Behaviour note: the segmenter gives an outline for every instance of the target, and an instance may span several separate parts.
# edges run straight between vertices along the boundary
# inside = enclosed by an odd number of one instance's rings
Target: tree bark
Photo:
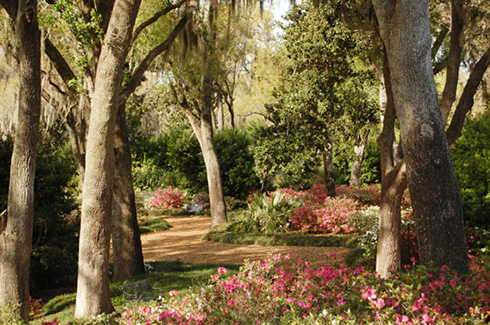
[[[126,121],[126,102],[124,101],[119,108],[117,119],[115,134],[115,175],[114,198],[112,239],[113,255],[113,279],[121,279],[145,273],[139,228],[137,218],[135,199],[132,176],[132,162],[129,136]]]
[[[121,90],[122,74],[131,39],[132,31],[141,0],[116,0],[114,6],[101,52],[95,80],[95,84],[91,107],[90,126],[87,140],[86,171],[83,189],[82,216],[80,234],[79,258],[77,292],[75,314],[77,318],[104,313],[112,313],[114,309],[110,299],[109,276],[109,254],[112,220],[114,173],[115,164],[114,159],[114,137],[117,111],[121,102]]]
[[[201,139],[200,143],[206,170],[208,185],[211,215],[211,226],[222,224],[228,222],[227,218],[226,207],[223,192],[222,182],[219,163],[217,158],[212,129],[212,124],[206,120],[201,121]]]
[[[378,240],[376,262],[376,272],[383,278],[390,278],[391,272],[401,268],[401,250],[400,243],[401,221],[401,202],[404,191],[407,185],[406,174],[406,166],[402,160],[402,155],[401,150],[397,150],[395,134],[395,127],[396,113],[393,100],[393,95],[391,85],[389,68],[386,56],[385,55],[383,67],[383,76],[386,92],[386,105],[385,114],[383,120],[383,129],[377,140],[381,153],[381,173],[382,177],[381,188],[381,195]]]
[[[333,139],[329,139],[324,149],[323,154],[323,158],[324,176],[327,195],[331,197],[336,197],[336,176],[333,167]]]
[[[369,135],[370,131],[367,127],[364,131],[363,129],[359,135],[358,133],[358,140],[354,147],[354,157],[351,172],[350,182],[350,186],[356,187],[360,187],[360,181],[362,174],[362,165],[365,149]]]
[[[431,38],[429,20],[428,0],[403,0],[397,1],[373,0],[380,28],[380,34],[386,47],[391,75],[395,107],[400,124],[401,139],[406,164],[409,190],[410,190],[417,227],[418,240],[422,264],[427,265],[433,262],[435,267],[447,266],[462,273],[469,273],[469,261],[466,245],[461,198],[446,139],[431,63]]]
[[[40,34],[37,17],[37,0],[18,1],[16,6],[11,6],[9,11],[7,1],[0,2],[15,22],[16,45],[19,68],[19,102],[14,126],[13,139],[13,150],[11,161],[7,214],[0,217],[0,304],[6,303],[21,304],[16,310],[27,324],[29,320],[29,275],[34,212],[34,184],[37,147],[39,132],[39,124],[41,101],[40,63]]]

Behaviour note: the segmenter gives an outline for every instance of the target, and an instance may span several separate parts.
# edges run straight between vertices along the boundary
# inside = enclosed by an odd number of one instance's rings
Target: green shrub
[[[254,171],[254,158],[250,148],[251,142],[249,138],[244,132],[233,130],[224,130],[216,134],[215,138],[218,158],[222,173],[223,187],[224,194],[242,200],[246,198],[250,192],[259,188],[260,184],[259,180]]]
[[[490,229],[490,111],[473,119],[467,121],[461,136],[451,148],[455,169],[461,190],[465,220],[468,226],[474,227],[476,226]]]
[[[69,184],[73,184],[73,177],[76,172],[76,168],[71,154],[71,150],[64,138],[60,128],[54,127],[48,132],[43,132],[39,141],[36,165],[33,238],[30,275],[31,291],[34,292],[51,287],[73,285],[76,279],[78,243],[78,224],[77,205],[71,194],[75,189],[69,189]],[[10,163],[12,148],[11,140],[7,139],[0,141],[0,182],[5,185],[0,191],[0,203],[2,211],[7,208],[7,199]]]
[[[153,140],[149,139],[139,141],[133,144],[133,169],[134,187],[141,189],[155,189],[159,187],[164,188],[170,185],[188,190],[192,193],[207,191],[207,178],[202,152],[197,139],[190,130],[179,131],[169,133]],[[242,200],[248,196],[249,192],[259,187],[259,181],[253,170],[254,163],[253,156],[249,149],[250,141],[246,134],[240,131],[226,130],[215,135],[217,154],[222,176],[224,195]]]
[[[33,292],[47,288],[74,285],[76,279],[78,244],[79,219],[78,204],[70,194],[75,189],[68,189],[76,172],[76,168],[73,160],[70,145],[60,136],[44,135],[39,143],[36,167],[33,242],[31,262],[31,288]]]
[[[269,196],[266,194],[256,194],[249,204],[247,209],[240,212],[234,217],[228,228],[229,231],[240,232],[258,232],[268,234],[286,232],[291,223],[291,217],[295,209],[302,205],[298,200],[287,198],[284,193],[276,192]]]

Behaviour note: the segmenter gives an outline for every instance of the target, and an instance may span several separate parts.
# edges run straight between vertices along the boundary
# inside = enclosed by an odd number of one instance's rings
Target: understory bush
[[[76,169],[69,144],[63,136],[62,128],[54,125],[50,130],[41,132],[38,148],[34,186],[34,219],[31,260],[30,275],[30,291],[34,295],[46,288],[74,285],[76,279],[78,244],[79,215],[77,208],[77,203],[73,197],[75,191],[73,177],[76,173]],[[0,183],[5,185],[0,189],[0,212],[7,208],[10,161],[12,149],[11,139],[0,140]]]
[[[349,268],[344,266],[312,268],[307,261],[299,260],[293,263],[289,258],[276,254],[262,261],[246,262],[237,274],[229,274],[225,268],[220,268],[207,285],[187,295],[181,295],[173,289],[155,305],[126,310],[121,315],[120,324],[215,324],[224,322],[238,324],[266,323],[271,324],[376,324],[482,324],[490,320],[490,273],[487,268],[488,260],[472,259],[470,276],[461,276],[445,267],[435,269],[416,267],[397,273],[389,280],[383,280],[363,267]]]
[[[241,232],[258,232],[268,234],[285,232],[291,227],[291,216],[294,210],[300,206],[300,202],[293,198],[288,198],[284,193],[277,192],[269,194],[258,194],[254,196],[247,209],[240,212],[235,215],[227,229],[228,231]]]
[[[490,231],[490,112],[485,113],[467,121],[462,132],[462,136],[451,147],[451,151],[456,174],[460,185],[463,204],[463,211],[466,224],[471,227],[483,227]]]
[[[179,188],[188,189],[192,194],[207,191],[208,187],[205,166],[198,140],[191,130],[177,130],[153,140],[146,139],[137,141],[133,145],[133,170],[134,186],[140,189],[155,189],[159,187],[164,188],[170,185]],[[249,149],[250,141],[245,132],[231,130],[224,130],[215,134],[215,146],[222,177],[224,195],[242,200],[246,198],[251,191],[255,190],[260,186],[259,181],[253,169],[254,163],[253,156]]]
[[[169,186],[164,189],[159,188],[153,193],[153,197],[149,204],[150,206],[163,209],[171,209],[178,208],[182,207],[184,200],[186,196],[186,193],[180,190],[169,185]]]

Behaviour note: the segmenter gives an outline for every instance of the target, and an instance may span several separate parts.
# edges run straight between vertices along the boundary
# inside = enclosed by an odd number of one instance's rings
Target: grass
[[[141,234],[152,232],[163,231],[168,229],[172,226],[163,218],[152,218],[146,217],[142,220],[144,220],[144,225],[140,225],[139,229]]]
[[[157,262],[151,263],[152,271],[143,275],[121,281],[115,281],[111,283],[111,299],[116,312],[120,313],[129,307],[134,306],[134,302],[125,302],[119,285],[145,279],[149,279],[154,287],[161,289],[164,296],[168,298],[169,291],[176,290],[181,294],[185,295],[205,285],[213,274],[216,274],[219,267],[226,267],[230,274],[238,272],[239,266],[235,265],[193,264],[176,262]],[[113,324],[112,317],[108,317],[95,321],[91,319],[79,320],[74,320],[74,316],[76,292],[58,296],[48,301],[43,307],[44,311],[41,318],[31,321],[31,324],[37,325],[57,319],[59,324]],[[153,305],[151,301],[144,304]]]
[[[223,243],[252,244],[266,246],[302,246],[325,247],[340,247],[355,248],[357,237],[352,235],[345,235],[341,236],[333,235],[311,235],[296,233],[280,233],[272,234],[254,233],[232,232],[228,232],[219,227],[214,227],[210,232],[203,236],[203,240],[219,242]]]

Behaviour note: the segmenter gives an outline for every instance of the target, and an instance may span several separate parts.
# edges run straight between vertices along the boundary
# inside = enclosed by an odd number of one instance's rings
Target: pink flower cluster
[[[347,224],[348,216],[351,212],[356,210],[359,206],[358,202],[350,198],[333,198],[328,196],[326,189],[324,185],[317,184],[307,191],[295,191],[291,189],[281,189],[280,192],[285,194],[289,198],[294,198],[303,200],[303,206],[295,210],[294,214],[291,218],[291,229],[312,233],[335,233],[333,234],[349,233],[353,231],[353,228]]]
[[[324,323],[343,322],[364,324],[369,323],[404,324],[441,324],[481,323],[490,318],[490,273],[473,260],[471,276],[463,278],[446,268],[436,271],[418,268],[397,275],[391,280],[382,280],[362,267],[354,269],[342,266],[335,268],[327,267],[311,268],[306,261],[300,260],[295,263],[287,262],[289,256],[283,259],[277,254],[265,260],[248,263],[242,267],[238,274],[230,274],[224,267],[220,269],[207,286],[201,288],[199,293],[189,296],[185,296],[178,300],[173,295],[163,310],[145,309],[123,312],[122,320],[134,323],[155,324],[188,324],[219,323],[224,319],[234,324],[271,323]],[[487,261],[481,261],[482,266],[486,266]]]
[[[185,193],[171,186],[166,187],[168,188],[163,189],[159,188],[153,194],[153,199],[149,202],[150,206],[165,209],[181,208],[183,201],[185,197]]]
[[[348,225],[348,217],[350,213],[358,208],[358,204],[353,200],[346,198],[335,198],[327,197],[321,205],[309,202],[305,202],[305,205],[295,210],[295,212],[291,219],[292,229],[298,230],[303,232],[316,233],[324,233],[343,234],[353,232],[353,228]]]

